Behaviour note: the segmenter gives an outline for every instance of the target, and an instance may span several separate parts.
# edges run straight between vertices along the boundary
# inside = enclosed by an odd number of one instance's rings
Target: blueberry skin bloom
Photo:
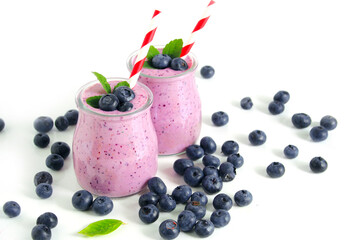
[[[192,194],[192,190],[189,186],[185,185],[180,185],[175,188],[172,193],[172,197],[174,198],[177,203],[186,203],[191,196]]]
[[[212,154],[216,152],[217,146],[214,140],[210,137],[206,136],[201,139],[200,144],[201,148],[203,149],[205,154]]]
[[[204,156],[204,150],[198,145],[194,145],[196,144],[192,145],[191,145],[186,148],[186,154],[188,158],[192,160],[196,160]]]
[[[0,132],[4,129],[5,125],[5,123],[3,119],[1,117],[0,120]]]
[[[227,162],[229,162],[233,164],[235,168],[239,168],[243,165],[244,161],[243,157],[238,153],[234,154],[232,154],[227,157]]]
[[[69,125],[75,125],[77,124],[79,112],[75,109],[71,109],[66,112],[64,116],[66,117],[69,123]]]
[[[52,119],[49,117],[45,116],[41,116],[34,120],[34,122],[33,125],[36,130],[41,133],[46,133],[50,131],[53,127],[54,123]]]
[[[158,208],[154,205],[152,204],[148,204],[150,205],[146,205],[142,207],[141,207],[138,214],[141,221],[147,224],[155,222],[158,218],[159,216],[159,212]]]
[[[324,172],[327,168],[328,166],[327,162],[324,158],[320,157],[315,157],[310,161],[310,165],[309,163],[311,170],[315,173],[320,173]]]
[[[19,204],[17,202],[13,201],[7,201],[3,206],[3,210],[6,215],[10,218],[17,217],[21,212],[21,208]]]
[[[289,145],[285,147],[283,151],[286,158],[287,157],[288,159],[292,159],[297,157],[299,152],[298,148],[296,146],[292,145]]]
[[[203,157],[202,162],[204,165],[205,166],[212,166],[217,168],[218,166],[219,168],[220,163],[220,159],[213,155],[209,154]]]
[[[103,96],[102,96],[99,101],[99,108],[104,111],[112,111],[116,110],[119,103],[119,100],[117,96],[113,94],[107,94]],[[116,91],[118,88],[115,90]]]
[[[45,133],[40,133],[36,134],[33,140],[34,144],[38,147],[41,148],[43,148],[47,147],[50,141],[50,140],[49,136]]]
[[[113,204],[112,200],[108,197],[104,196],[98,196],[94,201],[92,205],[92,208],[95,213],[99,215],[105,215],[109,214],[112,210],[113,208]]]
[[[93,197],[91,193],[85,190],[80,190],[76,192],[75,192],[72,198],[72,204],[74,208],[79,210],[82,211],[86,211],[90,209],[92,205],[93,201]]]
[[[285,168],[283,164],[278,162],[273,162],[267,167],[266,171],[268,175],[272,178],[278,178],[284,175],[285,171]]]
[[[252,196],[251,192],[250,192],[246,190],[241,190],[237,192],[236,192],[234,196],[235,203],[239,206],[242,207],[249,205],[252,201],[253,200],[253,196]]]
[[[222,180],[219,176],[213,175],[209,175],[204,177],[202,182],[202,186],[205,192],[209,194],[214,194],[220,192],[223,186],[223,184]]]
[[[187,210],[192,211],[195,215],[197,220],[198,220],[202,219],[205,215],[206,214],[206,210],[205,206],[203,206],[200,202],[196,201],[192,201],[186,204],[185,210]]]
[[[214,226],[218,228],[226,226],[230,221],[231,218],[229,213],[228,212],[228,211],[221,209],[219,209],[215,211],[211,214],[210,220],[214,225]]]
[[[194,164],[192,160],[186,159],[178,159],[174,162],[173,167],[173,168],[176,173],[180,175],[184,175],[185,170],[190,167],[194,166]]]
[[[57,154],[50,154],[46,159],[46,166],[51,169],[55,171],[60,171],[64,164],[64,160],[63,157]]]
[[[235,178],[236,174],[236,169],[232,163],[228,162],[225,162],[221,164],[219,170],[219,174],[222,180],[222,181],[227,182],[231,181]]]
[[[171,195],[167,194],[163,194],[165,195],[160,196],[159,202],[159,206],[160,210],[164,211],[165,212],[169,212],[173,211],[176,207],[176,202]]]
[[[70,147],[67,143],[58,141],[60,142],[57,142],[53,143],[50,150],[52,154],[57,154],[63,157],[64,160],[69,156],[70,152]]]
[[[259,130],[255,130],[251,132],[248,137],[249,140],[252,145],[257,146],[264,144],[266,141],[267,136],[266,135],[263,131]]]
[[[252,99],[250,97],[246,97],[244,98],[240,101],[240,105],[244,110],[248,110],[252,108],[253,104]]]
[[[211,119],[214,125],[217,126],[222,126],[226,125],[229,121],[229,117],[228,114],[222,111],[217,112],[213,113]]]
[[[179,234],[180,232],[180,228],[178,224],[175,220],[169,219],[162,222],[159,227],[159,232],[162,238],[166,239],[167,240],[176,238]]]
[[[213,205],[215,209],[222,209],[227,211],[231,209],[233,205],[233,201],[232,200],[228,195],[221,193],[216,196],[215,197],[213,201]]]
[[[180,58],[175,58],[171,60],[170,64],[170,68],[177,71],[183,71],[188,69],[188,65],[187,62],[183,59],[179,57]]]
[[[198,191],[199,192],[194,192],[191,196],[191,201],[196,201],[200,203],[201,205],[206,206],[207,202],[208,204],[208,199],[206,195],[205,194],[205,193]]]
[[[139,203],[140,207],[150,204],[152,204],[156,206],[158,202],[160,197],[155,193],[151,192],[147,192],[149,193],[146,193],[140,196],[138,203]]]
[[[231,140],[224,142],[221,148],[222,152],[225,156],[228,156],[232,154],[238,153],[239,149],[239,147],[238,143],[232,140]]]
[[[211,235],[214,231],[214,224],[209,220],[200,220],[196,223],[195,228],[195,232],[198,236],[203,237],[207,237]]]
[[[284,104],[285,104],[289,101],[290,97],[289,93],[287,91],[283,91],[282,89],[282,91],[278,91],[274,96],[274,98],[273,96],[274,101],[278,101]]]
[[[198,187],[201,183],[202,180],[204,176],[204,174],[201,168],[197,167],[190,167],[186,169],[184,175],[184,180],[189,186],[194,187]]]
[[[155,55],[151,60],[151,64],[154,68],[159,69],[164,69],[168,67],[169,67],[171,60],[172,60],[170,56],[166,54],[157,54],[159,55]]]
[[[43,224],[50,228],[54,228],[56,227],[58,223],[58,219],[57,217],[54,213],[50,212],[45,212],[47,213],[44,213],[37,218],[36,224]]]
[[[189,231],[193,230],[194,226],[195,226],[196,222],[197,221],[196,216],[193,212],[188,210],[185,210],[181,212],[178,217],[178,221],[177,221],[181,231],[185,232],[189,232]]]
[[[158,177],[154,177],[150,179],[149,179],[147,183],[147,185],[150,191],[155,193],[159,195],[159,196],[167,193],[167,188],[165,184],[162,180],[162,179]]]
[[[291,120],[293,124],[296,128],[301,129],[308,127],[311,123],[312,121],[310,116],[304,113],[297,113],[293,115]]]
[[[336,128],[337,126],[337,120],[333,117],[329,115],[327,115],[323,117],[322,118],[320,122],[320,125],[328,130],[332,130]]]
[[[278,101],[273,101],[269,103],[268,108],[269,112],[274,115],[277,115],[281,113],[285,110],[285,108],[284,104]]]
[[[315,142],[318,142],[326,140],[328,136],[328,131],[325,127],[319,126],[314,126],[310,131],[310,135],[311,139]]]
[[[36,173],[34,177],[34,182],[35,186],[39,185],[41,183],[46,183],[51,185],[53,181],[52,175],[48,172],[46,171],[42,171],[37,173]]]
[[[51,232],[50,228],[43,224],[39,224],[34,227],[33,228],[31,234],[33,240],[50,240],[52,235]]]
[[[37,196],[43,199],[49,198],[52,195],[53,191],[52,186],[50,184],[44,183],[40,183],[36,188],[36,192]]]
[[[214,68],[212,66],[206,65],[208,66],[203,66],[200,71],[201,76],[206,79],[212,78],[214,76],[215,72]]]
[[[114,95],[118,98],[119,102],[120,103],[129,102],[135,98],[135,94],[133,90],[131,88],[124,86],[119,86],[121,87],[117,87],[113,92]]]

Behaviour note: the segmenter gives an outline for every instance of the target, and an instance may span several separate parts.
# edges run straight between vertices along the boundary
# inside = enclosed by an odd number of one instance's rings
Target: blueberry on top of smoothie
[[[169,67],[171,60],[172,60],[170,56],[166,54],[159,54],[157,55],[156,55],[151,59],[151,63],[154,68],[160,69],[164,69],[168,67]]]
[[[177,71],[183,71],[188,69],[188,65],[186,61],[183,59],[179,57],[180,58],[176,58],[172,59],[171,63],[170,64],[170,68]]]
[[[133,90],[130,88],[126,86],[120,86],[115,89],[113,93],[118,99],[120,103],[128,102],[134,99],[135,98],[135,94]]]

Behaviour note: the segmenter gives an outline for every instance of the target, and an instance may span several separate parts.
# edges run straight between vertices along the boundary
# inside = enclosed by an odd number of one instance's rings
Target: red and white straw
[[[198,20],[197,24],[191,34],[189,39],[186,44],[182,49],[182,51],[180,57],[185,57],[190,51],[195,42],[194,37],[195,36],[197,31],[201,30],[205,25],[210,17],[210,14],[212,9],[212,5],[215,4],[215,1],[211,0],[207,6],[207,7],[203,15],[199,21]]]
[[[131,73],[129,79],[129,83],[131,88],[133,88],[136,84],[139,75],[145,61],[150,46],[150,42],[152,41],[156,31],[158,24],[157,25],[158,20],[158,16],[161,12],[157,10],[155,10],[153,15],[149,29],[149,30],[145,36],[141,47],[139,51]]]

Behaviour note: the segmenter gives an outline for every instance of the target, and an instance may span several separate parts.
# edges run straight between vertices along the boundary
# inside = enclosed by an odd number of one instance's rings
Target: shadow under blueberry
[[[266,178],[270,178],[269,177],[266,172],[266,168],[264,167],[257,166],[259,167],[255,167],[255,172],[261,176]]]
[[[275,155],[278,157],[285,159],[283,158],[285,158],[283,152],[283,150],[279,149],[273,149],[272,151],[274,154]]]
[[[299,161],[295,161],[294,163],[296,167],[297,167],[301,170],[308,173],[312,173],[311,168],[310,170],[309,162]]]
[[[211,116],[207,115],[205,115],[204,117],[203,115],[202,122],[202,123],[207,125],[210,126],[214,126],[214,125],[211,119]]]
[[[302,139],[312,142],[311,137],[310,139],[309,131],[311,130],[299,129],[300,130],[296,133],[298,137],[300,137]]]
[[[237,138],[239,142],[245,145],[252,146],[250,142],[249,143],[248,135],[242,134],[240,134]]]

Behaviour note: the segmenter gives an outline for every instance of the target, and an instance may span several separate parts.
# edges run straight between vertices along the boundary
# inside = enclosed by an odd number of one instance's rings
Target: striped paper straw
[[[185,57],[190,51],[195,42],[194,40],[194,36],[196,32],[203,28],[210,17],[210,12],[212,8],[211,6],[216,2],[211,0],[207,6],[207,7],[202,17],[197,23],[197,24],[191,34],[189,39],[186,44],[182,49],[182,51],[180,57]]]
[[[157,27],[158,16],[161,12],[157,10],[155,10],[153,15],[149,29],[149,30],[145,36],[141,47],[138,53],[131,73],[129,79],[129,83],[131,88],[133,88],[136,84],[139,75],[145,61],[150,46],[150,42],[152,41],[156,31]]]

